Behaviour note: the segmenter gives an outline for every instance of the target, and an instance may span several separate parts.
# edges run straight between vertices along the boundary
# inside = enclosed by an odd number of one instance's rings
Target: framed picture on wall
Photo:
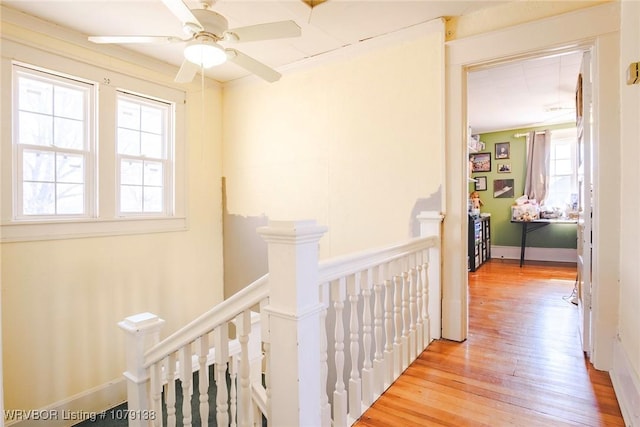
[[[494,198],[514,198],[514,179],[497,179],[493,181]]]
[[[471,164],[471,169],[472,173],[479,172],[491,172],[491,157],[490,153],[474,153],[469,155],[469,159]]]
[[[475,181],[474,188],[475,191],[486,191],[487,189],[487,178],[486,176],[482,176],[480,177],[474,177]]]
[[[496,143],[495,146],[495,158],[498,159],[509,159],[510,157],[510,143],[508,142],[503,142],[501,143]]]
[[[510,173],[511,171],[511,164],[509,163],[498,163],[497,168],[497,172],[500,173]]]

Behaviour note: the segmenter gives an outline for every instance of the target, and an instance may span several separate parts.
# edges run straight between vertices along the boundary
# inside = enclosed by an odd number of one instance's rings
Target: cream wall
[[[275,84],[247,83],[226,87],[224,91],[223,173],[227,183],[227,209],[229,214],[247,217],[266,216],[271,219],[314,219],[330,228],[320,243],[322,258],[405,240],[410,236],[414,206],[422,199],[439,194],[443,172],[442,150],[443,132],[443,24],[438,21],[428,25],[417,35],[398,44],[362,53],[345,50],[341,57],[309,69],[286,73],[282,80]]]
[[[185,86],[187,107],[187,139],[180,138],[179,143],[186,144],[186,194],[187,230],[175,232],[11,243],[1,245],[2,322],[4,391],[5,409],[29,409],[45,407],[109,385],[113,381],[121,381],[124,368],[124,335],[116,323],[129,315],[146,311],[152,312],[167,320],[162,336],[174,331],[222,299],[221,160],[221,88],[209,81],[205,96],[206,123],[201,123],[201,91],[198,85]],[[2,36],[15,41],[38,45],[51,52],[177,88],[172,79],[178,68],[127,55],[116,57],[98,54],[94,48],[83,45],[76,36],[60,33],[42,23],[30,27],[45,32],[47,36],[3,21]],[[113,404],[118,402],[99,402],[90,399],[91,405]]]
[[[621,346],[633,370],[636,382],[637,392],[640,393],[640,311],[637,306],[640,301],[640,264],[638,260],[638,244],[640,240],[640,200],[633,196],[637,191],[638,171],[640,164],[640,85],[627,86],[624,75],[620,86],[621,108],[621,146],[620,191],[623,196],[620,211],[620,227],[623,231],[620,240],[620,257],[619,334]],[[632,1],[623,1],[621,5],[621,39],[620,69],[625,75],[630,62],[640,62],[640,2]],[[640,412],[636,408],[636,417]],[[636,422],[640,421],[637,417]]]

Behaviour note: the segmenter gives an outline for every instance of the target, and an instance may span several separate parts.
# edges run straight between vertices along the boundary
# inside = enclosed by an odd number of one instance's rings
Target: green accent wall
[[[479,139],[485,143],[485,149],[480,153],[491,153],[491,171],[472,173],[471,178],[486,176],[487,184],[487,190],[478,192],[483,203],[481,212],[491,214],[492,240],[492,245],[501,246],[520,246],[522,225],[511,223],[511,207],[517,198],[523,195],[526,163],[526,137],[515,138],[515,134],[525,133],[533,130],[558,129],[573,127],[573,123],[559,125],[530,128],[526,128],[481,134]],[[527,247],[560,248],[577,248],[577,227],[573,224],[553,224],[529,233],[527,237]],[[493,198],[494,180],[514,179],[514,190],[513,197],[505,198]],[[495,144],[509,141],[510,159],[495,159]],[[511,164],[511,173],[498,173],[498,164]],[[469,182],[469,193],[474,191],[475,183]]]

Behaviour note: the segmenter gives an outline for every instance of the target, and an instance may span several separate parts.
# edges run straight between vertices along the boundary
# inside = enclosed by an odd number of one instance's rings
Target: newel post
[[[429,258],[427,272],[428,294],[428,302],[425,308],[427,317],[425,327],[424,344],[428,345],[432,339],[438,339],[441,335],[441,300],[442,296],[441,273],[441,239],[442,235],[441,226],[444,216],[440,212],[434,211],[422,211],[417,217],[420,223],[420,237],[426,237],[433,236],[437,237],[438,241],[437,245],[429,250]]]
[[[270,221],[268,226],[259,228],[258,232],[268,244],[268,259],[270,292],[269,303],[265,310],[269,320],[271,351],[269,366],[271,381],[270,426],[321,426],[320,314],[323,309],[319,299],[318,280],[318,242],[327,229],[311,221]]]
[[[148,384],[149,376],[147,371],[144,367],[144,352],[158,342],[160,330],[165,321],[152,313],[142,313],[130,316],[117,324],[126,334],[125,348],[126,356],[126,369],[124,373],[127,383],[127,398],[129,411],[146,411],[150,409]],[[129,421],[129,427],[141,427],[149,422],[143,418],[139,417],[131,417]],[[158,418],[162,414],[156,414]]]

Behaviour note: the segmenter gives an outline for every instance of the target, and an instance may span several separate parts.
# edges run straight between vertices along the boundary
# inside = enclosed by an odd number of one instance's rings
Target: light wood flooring
[[[577,330],[577,307],[564,299],[573,291],[576,274],[575,265],[527,262],[521,269],[516,261],[492,260],[469,275],[469,338],[463,343],[441,340],[434,341],[391,387],[383,394],[355,425],[359,427],[444,426],[608,426],[625,426],[608,373],[595,370],[586,360],[582,351]]]

